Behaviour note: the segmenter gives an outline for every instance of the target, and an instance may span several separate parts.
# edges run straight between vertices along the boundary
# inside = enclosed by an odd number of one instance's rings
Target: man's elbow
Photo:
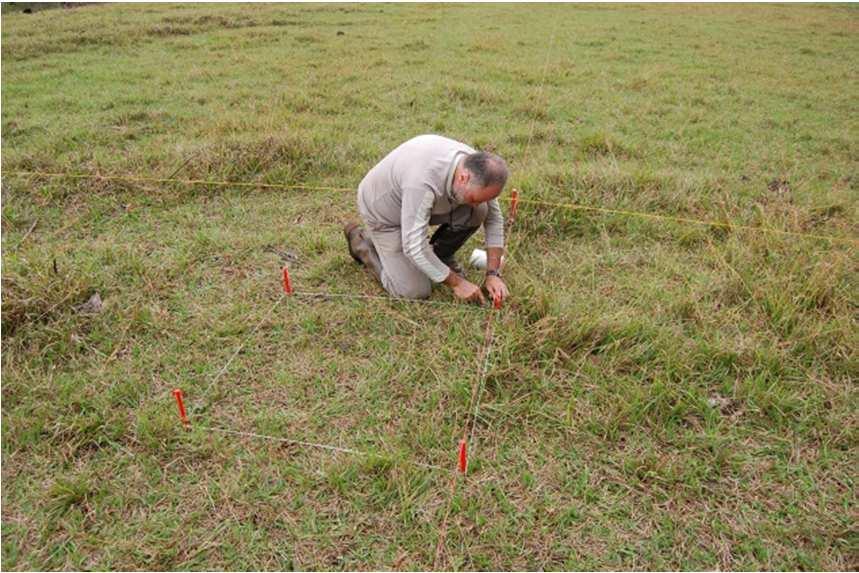
[[[415,266],[420,267],[419,263],[419,259],[421,252],[421,248],[408,245],[404,249],[404,253],[408,260]]]

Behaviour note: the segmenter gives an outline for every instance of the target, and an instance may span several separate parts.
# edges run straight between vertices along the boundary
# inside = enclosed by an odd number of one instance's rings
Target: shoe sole
[[[347,226],[344,230],[344,234],[347,241],[348,249],[351,257],[358,263],[363,265],[363,261],[359,257],[354,254],[352,247],[352,238],[351,233],[357,229],[358,233],[361,233],[361,228],[357,225],[352,226]]]

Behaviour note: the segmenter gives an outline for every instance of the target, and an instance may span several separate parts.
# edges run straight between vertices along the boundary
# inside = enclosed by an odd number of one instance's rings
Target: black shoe
[[[363,264],[362,259],[358,256],[357,250],[360,246],[360,243],[363,242],[363,236],[361,226],[357,223],[351,222],[344,225],[344,234],[346,238],[350,255],[358,263]]]
[[[344,227],[344,234],[347,240],[350,255],[360,264],[365,267],[380,280],[382,276],[382,266],[380,258],[375,248],[370,240],[365,234],[364,230],[358,223],[347,223]]]

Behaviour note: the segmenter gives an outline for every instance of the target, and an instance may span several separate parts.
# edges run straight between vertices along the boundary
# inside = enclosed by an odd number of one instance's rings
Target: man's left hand
[[[499,298],[499,300],[504,301],[509,295],[509,291],[503,280],[497,276],[490,275],[486,277],[484,285],[491,299]]]

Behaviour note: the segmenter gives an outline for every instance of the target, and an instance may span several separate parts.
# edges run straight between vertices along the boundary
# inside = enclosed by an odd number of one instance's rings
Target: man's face
[[[501,192],[503,187],[498,185],[483,187],[472,184],[470,175],[466,170],[462,176],[455,178],[452,185],[452,192],[458,204],[467,204],[473,206],[489,201],[497,197]]]

